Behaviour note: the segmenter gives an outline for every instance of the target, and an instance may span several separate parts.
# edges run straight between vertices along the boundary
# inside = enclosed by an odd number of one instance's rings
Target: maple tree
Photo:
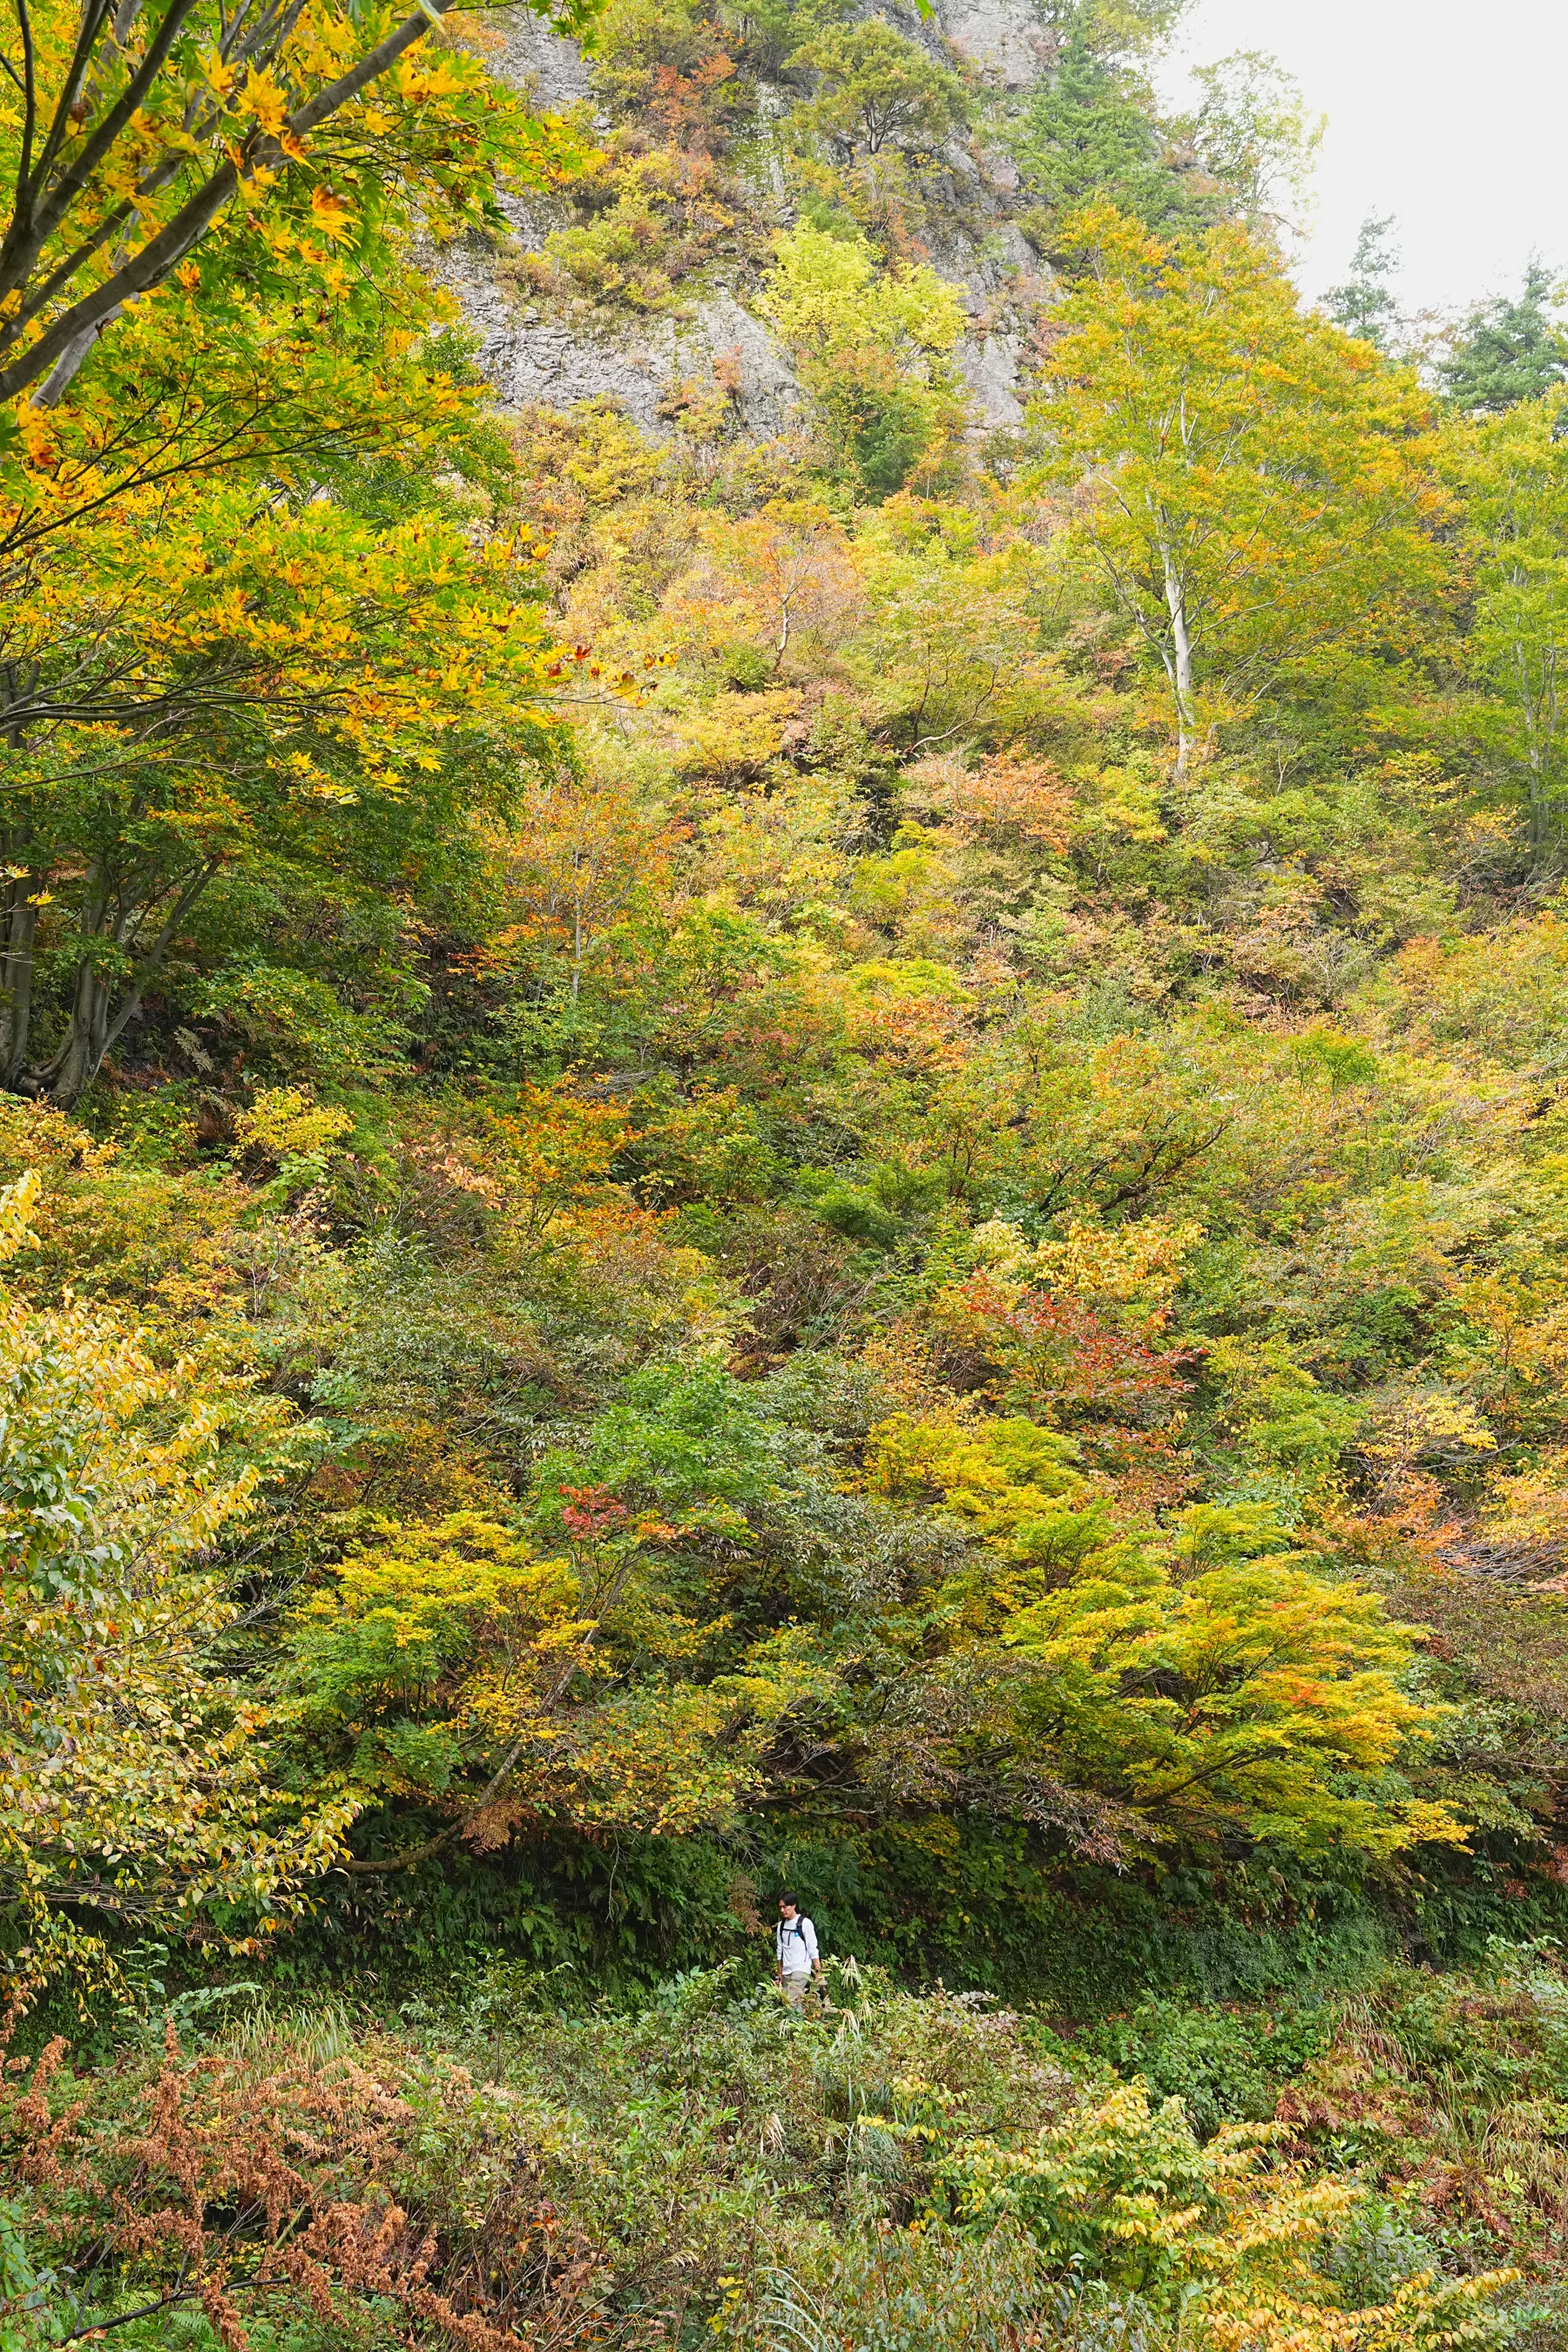
[[[1333,1584],[1275,1556],[1210,1569],[1176,1585],[1130,1552],[1089,1560],[1075,1583],[1020,1612],[1005,1635],[1047,1670],[1032,1710],[1062,1747],[1065,1775],[1105,1786],[1161,1832],[1215,1840],[1237,1827],[1289,1848],[1389,1854],[1413,1845],[1464,1842],[1467,1826],[1447,1809],[1386,1785],[1387,1767],[1438,1731],[1440,1716],[1411,1700],[1400,1685],[1411,1654],[1407,1631],[1387,1624],[1379,1598]]]
[[[348,1863],[351,1872],[406,1868],[459,1837],[481,1853],[507,1845],[521,1824],[548,1821],[584,1830],[638,1829],[658,1837],[731,1821],[782,1716],[815,1682],[808,1663],[773,1643],[703,1686],[647,1680],[648,1652],[667,1645],[677,1658],[692,1628],[665,1597],[644,1548],[671,1541],[679,1532],[648,1510],[636,1515],[600,1486],[560,1488],[566,1555],[543,1559],[503,1528],[467,1517],[421,1528],[383,1528],[376,1543],[350,1555],[308,1602],[290,1643],[283,1711],[322,1769],[342,1769],[361,1809],[390,1798],[421,1801],[451,1816],[448,1825],[409,1853]],[[626,1646],[641,1654],[645,1674],[633,1685],[623,1677]]]
[[[187,416],[182,374],[225,335],[222,317],[201,327],[191,305],[174,382],[164,319],[150,340],[128,331],[123,352],[150,403],[126,451],[113,371],[74,407],[31,421],[10,488],[11,562],[0,572],[10,747],[4,954],[5,1078],[74,1102],[140,1007],[202,896],[224,869],[311,856],[331,837],[347,853],[405,824],[409,776],[420,778],[426,824],[466,790],[442,775],[447,746],[466,733],[528,725],[528,697],[547,691],[547,641],[530,594],[537,560],[514,526],[476,539],[448,499],[390,511],[386,492],[440,437],[456,461],[472,401],[439,365],[423,360],[407,329],[332,340],[279,327],[268,370],[300,361],[298,393],[275,408],[246,360]],[[42,909],[73,918],[74,994],[64,1033],[51,1053],[33,1052],[34,971]],[[149,470],[137,436],[155,431],[160,463]]]
[[[932,1616],[962,1647],[987,1635],[1039,1665],[1039,1679],[1014,1685],[1015,1740],[1068,1786],[1100,1789],[1152,1836],[1211,1840],[1238,1829],[1292,1847],[1382,1852],[1465,1835],[1462,1822],[1406,1792],[1404,1803],[1348,1790],[1342,1776],[1359,1770],[1368,1790],[1394,1759],[1437,1732],[1440,1712],[1414,1704],[1400,1685],[1411,1654],[1408,1631],[1388,1623],[1377,1596],[1332,1584],[1286,1552],[1279,1532],[1254,1515],[1200,1507],[1172,1519],[1178,1560],[1158,1558],[1136,1536],[1119,1540],[1107,1515],[1107,1490],[1087,1478],[1079,1447],[1023,1418],[922,1424],[900,1418],[873,1433],[870,1477],[889,1496],[931,1490],[1002,1559],[993,1571],[956,1575],[937,1598]]]

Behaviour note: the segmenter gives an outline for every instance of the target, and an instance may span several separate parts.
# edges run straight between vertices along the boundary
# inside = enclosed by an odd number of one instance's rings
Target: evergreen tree
[[[1397,302],[1389,282],[1398,268],[1401,256],[1390,237],[1394,216],[1369,215],[1360,227],[1351,262],[1351,275],[1347,281],[1328,290],[1322,307],[1341,329],[1386,352],[1393,351],[1402,322]]]
[[[1500,414],[1520,402],[1542,394],[1568,379],[1568,360],[1563,337],[1548,309],[1553,283],[1542,262],[1532,257],[1526,268],[1523,289],[1516,301],[1501,296],[1473,308],[1448,359],[1438,365],[1444,391],[1456,406],[1468,414]]]
[[[1027,184],[1055,215],[1061,215],[1100,195],[1153,228],[1175,228],[1194,219],[1196,174],[1167,158],[1152,92],[1131,67],[1100,54],[1081,25],[1072,26],[1052,75],[1029,101],[1018,119],[1011,146]]]
[[[1307,112],[1299,87],[1269,57],[1241,51],[1195,73],[1203,102],[1187,116],[1165,116],[1142,65],[1153,26],[1079,9],[1066,22],[1053,71],[1015,118],[1010,145],[1028,186],[1057,218],[1089,204],[1107,200],[1158,234],[1200,233],[1223,218],[1239,218],[1266,235],[1280,221],[1279,199],[1303,194],[1322,126]]]

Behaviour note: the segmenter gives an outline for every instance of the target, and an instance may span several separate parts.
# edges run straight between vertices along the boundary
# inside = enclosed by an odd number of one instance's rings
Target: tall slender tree
[[[1361,624],[1369,607],[1429,570],[1428,533],[1442,502],[1429,478],[1428,403],[1413,380],[1303,308],[1272,251],[1230,223],[1188,243],[1164,242],[1113,209],[1082,215],[1074,230],[1091,264],[1066,298],[1049,347],[1035,417],[1052,451],[1047,470],[1078,495],[1080,529],[1119,603],[1158,659],[1168,682],[1182,775],[1197,733],[1205,693],[1246,698],[1283,665]]]
[[[1348,334],[1367,341],[1386,353],[1393,351],[1401,323],[1399,307],[1390,281],[1399,266],[1399,254],[1391,238],[1394,216],[1369,215],[1361,226],[1352,257],[1350,278],[1328,291],[1323,305],[1328,316]]]

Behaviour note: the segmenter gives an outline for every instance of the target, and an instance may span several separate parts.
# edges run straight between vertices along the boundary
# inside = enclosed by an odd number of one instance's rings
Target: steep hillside
[[[796,46],[786,11],[777,25],[626,14],[599,36],[601,68],[521,9],[501,16],[491,68],[540,106],[580,118],[586,136],[628,134],[642,157],[708,157],[723,167],[693,196],[660,188],[650,214],[626,223],[616,258],[614,237],[577,272],[549,270],[548,242],[599,217],[600,187],[511,205],[512,241],[473,240],[440,265],[479,336],[479,366],[507,408],[610,397],[647,433],[668,432],[669,404],[684,385],[722,383],[748,436],[765,440],[786,429],[800,403],[789,353],[755,300],[771,232],[795,217],[800,193],[791,143],[792,118],[814,82],[810,68],[788,65]],[[1016,425],[1022,319],[1037,299],[1044,266],[1021,230],[1018,167],[993,141],[984,116],[1038,84],[1055,45],[1045,18],[1026,5],[948,6],[930,18],[879,18],[944,69],[957,68],[984,101],[975,132],[957,124],[923,163],[918,215],[903,240],[963,292],[968,324],[956,355],[979,422]],[[657,75],[667,56],[683,86],[673,100],[659,97],[647,70],[627,69],[624,53],[643,51]],[[689,205],[714,214],[696,227],[678,215]],[[886,153],[901,162],[897,125]],[[713,80],[718,58],[735,70]]]
[[[1313,126],[1267,59],[1216,65],[1179,121],[1151,92],[1159,1],[905,18],[813,0],[633,0],[437,23],[365,0],[220,18],[216,0],[161,0],[162,48],[133,10],[37,22],[48,134],[0,76],[0,140],[24,224],[0,244],[0,2352],[116,2337],[153,2352],[657,2350],[1364,2352],[1568,2346],[1568,356],[1538,273],[1422,375],[1366,268],[1331,317],[1301,303],[1280,251]]]

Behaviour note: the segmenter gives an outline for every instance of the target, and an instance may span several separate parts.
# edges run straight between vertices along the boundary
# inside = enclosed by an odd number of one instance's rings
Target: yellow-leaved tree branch
[[[0,1087],[74,1101],[132,1021],[212,883],[335,817],[355,833],[401,820],[414,776],[422,804],[465,793],[479,742],[529,732],[547,668],[531,530],[497,498],[480,399],[446,335],[451,307],[408,260],[410,236],[499,221],[495,192],[569,169],[577,152],[563,126],[537,119],[449,34],[411,55],[442,12],[314,0],[236,8],[224,0],[84,0],[80,16],[16,0],[15,55],[0,47],[0,185],[12,184],[0,240],[0,727],[7,764],[0,843]],[[40,1054],[33,1030],[39,914],[77,940],[67,1028]],[[382,497],[390,468],[410,482],[416,509],[390,521]],[[121,325],[65,401],[60,396],[95,336],[121,311]]]
[[[328,0],[233,7],[224,0],[85,0],[79,16],[11,0],[16,49],[0,53],[0,170],[11,184],[10,215],[0,240],[0,399],[13,400],[37,385],[42,404],[58,399],[106,325],[163,284],[226,215],[242,230],[272,215],[310,216],[326,238],[375,233],[388,183],[403,183],[437,225],[488,217],[496,173],[535,179],[550,167],[552,137],[472,58],[447,46],[434,65],[416,71],[403,61],[442,21],[449,0],[423,0],[415,9],[342,7]],[[565,0],[547,15],[563,29],[581,30],[593,14],[585,0]],[[331,151],[314,152],[310,141],[331,124]]]

